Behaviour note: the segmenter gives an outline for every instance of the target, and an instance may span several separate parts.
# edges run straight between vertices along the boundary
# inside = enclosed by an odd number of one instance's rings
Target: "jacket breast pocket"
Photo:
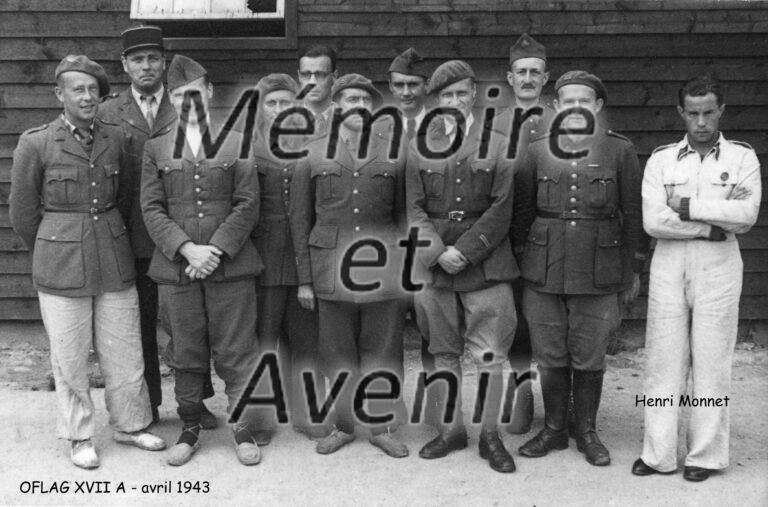
[[[594,282],[596,287],[603,287],[616,285],[622,283],[624,271],[623,269],[622,248],[623,243],[621,226],[618,220],[599,224],[598,228],[597,241],[594,260]]]
[[[540,173],[537,176],[537,206],[540,208],[547,208],[556,206],[560,203],[559,174],[554,172],[550,173]]]
[[[119,182],[118,179],[120,172],[120,167],[116,164],[104,164],[104,171],[103,190],[102,195],[108,199],[114,199]]]
[[[136,277],[134,259],[126,228],[120,216],[113,212],[106,216],[113,240],[113,244],[117,265],[122,281],[127,282],[133,281]]]
[[[538,285],[542,285],[546,284],[548,260],[548,224],[537,220],[533,224],[531,228],[524,248],[524,252],[521,265],[522,276],[527,280]]]
[[[316,194],[316,198],[321,201],[325,201],[340,198],[342,194],[341,171],[340,165],[334,162],[327,162],[312,167],[311,172],[311,178],[315,181]]]
[[[82,220],[57,220],[44,218],[39,227],[33,255],[33,279],[36,285],[47,288],[61,290],[82,288],[85,284],[84,254],[82,243]]]
[[[167,159],[163,160],[159,160],[157,164],[158,175],[163,179],[163,184],[167,197],[179,197],[183,196],[185,183],[184,180],[183,161],[180,159]]]
[[[44,199],[47,204],[74,204],[78,203],[80,196],[78,184],[78,166],[65,166],[61,165],[49,168],[45,173],[46,185]]]
[[[686,173],[675,172],[669,169],[662,174],[662,179],[668,199],[676,195],[683,197],[690,195],[686,189],[689,179]]]
[[[472,190],[474,199],[488,199],[490,195],[495,174],[495,165],[493,160],[478,160],[470,162],[472,183]]]
[[[215,194],[232,194],[234,185],[234,168],[236,163],[236,159],[227,159],[225,160],[215,160],[210,163],[208,171],[208,178],[210,179],[211,191]]]
[[[421,179],[427,199],[439,200],[443,198],[445,185],[445,165],[432,165],[434,166],[419,167]]]
[[[706,188],[707,195],[702,197],[721,199],[728,199],[732,190],[738,183],[738,168],[719,167],[714,170],[710,171],[706,178],[709,183],[707,190]]]
[[[594,208],[602,208],[608,205],[614,204],[618,201],[617,190],[617,182],[616,171],[608,170],[595,170],[588,172],[588,180],[589,184],[588,193],[588,204]]]
[[[338,230],[338,226],[328,225],[316,225],[312,230],[308,241],[310,256],[313,285],[316,292],[326,294],[334,293],[335,286],[337,262],[336,257],[336,249]]]
[[[373,185],[382,201],[390,205],[394,202],[395,194],[395,168],[394,164],[384,163],[375,163],[371,168],[370,173]]]

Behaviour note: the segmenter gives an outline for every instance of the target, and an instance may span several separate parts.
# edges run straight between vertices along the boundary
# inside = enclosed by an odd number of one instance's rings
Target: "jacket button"
[[[355,189],[352,190],[353,195],[354,194],[358,194],[359,192],[359,190],[355,188]]]
[[[571,203],[575,203],[576,202],[576,198],[575,197],[571,197],[570,200]]]
[[[457,178],[456,181],[457,184],[461,184],[461,181],[463,181],[459,178]]]
[[[288,170],[288,168],[284,168],[283,171],[283,172],[287,172]]]
[[[96,166],[94,164],[90,164],[90,168],[94,168]]]
[[[94,215],[93,218],[94,221],[98,221],[99,219],[98,215]]]
[[[195,188],[195,192],[197,193],[201,192],[201,190],[198,186],[198,188]]]
[[[359,212],[359,208],[354,208],[353,211],[353,213],[358,214]]]
[[[204,214],[202,213],[198,213],[198,217],[201,218],[205,217],[204,216]]]
[[[354,230],[357,232],[361,231],[360,230],[360,226],[355,226]]]
[[[201,206],[203,204],[202,201],[198,200],[197,203],[198,206]]]
[[[576,185],[572,185],[570,188],[570,190],[574,191],[577,190],[578,187]]]
[[[462,198],[460,197],[456,197],[456,202],[461,202],[462,200]]]
[[[576,179],[578,175],[576,174],[578,173],[572,173],[571,176],[572,179]]]
[[[194,177],[195,180],[199,180],[200,179],[200,175],[199,174],[195,174]]]
[[[199,167],[199,163],[195,163],[194,165],[196,168]]]
[[[577,166],[577,162],[576,161],[572,161],[571,164],[572,167],[576,167]]]
[[[51,235],[51,240],[55,240],[56,238],[56,237],[54,234],[52,237]]]
[[[323,176],[326,176],[327,174],[326,170],[325,172],[324,170],[322,173]]]
[[[95,187],[97,184],[95,181],[92,181],[91,184],[91,186]]]
[[[353,175],[354,177],[358,177],[359,176],[359,172],[354,172]]]
[[[576,225],[576,221],[571,221],[570,224],[573,227],[577,226]]]

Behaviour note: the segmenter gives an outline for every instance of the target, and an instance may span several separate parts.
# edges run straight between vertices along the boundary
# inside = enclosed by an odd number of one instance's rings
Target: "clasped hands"
[[[187,242],[180,248],[179,252],[187,261],[189,265],[185,268],[185,272],[190,279],[204,279],[213,273],[220,263],[220,258],[223,253],[218,247],[211,245],[199,245],[191,242]]]
[[[444,252],[438,257],[437,261],[444,271],[445,271],[449,274],[454,275],[460,272],[468,265],[468,261],[464,255],[457,249],[453,246],[447,246]]]

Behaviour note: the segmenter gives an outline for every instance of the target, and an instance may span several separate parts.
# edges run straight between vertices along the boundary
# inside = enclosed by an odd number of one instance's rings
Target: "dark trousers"
[[[157,333],[158,305],[158,292],[157,285],[147,274],[151,259],[138,257],[135,261],[136,273],[136,287],[138,294],[139,303],[141,338],[144,364],[144,378],[147,385],[151,406],[156,407],[162,404],[162,394],[158,352]]]
[[[348,433],[354,432],[355,420],[353,400],[359,381],[367,374],[382,370],[394,373],[400,384],[400,394],[396,400],[382,400],[368,401],[363,407],[369,415],[379,416],[389,413],[395,414],[394,420],[387,423],[368,423],[360,421],[370,427],[373,434],[392,431],[408,417],[402,396],[403,378],[403,348],[404,306],[400,300],[391,300],[367,303],[342,302],[319,299],[319,345],[321,369],[330,380],[332,386],[338,375],[346,370],[350,375],[337,399],[335,420],[337,428]],[[368,385],[367,391],[390,391],[389,383],[378,380]]]
[[[518,317],[517,326],[513,343],[509,350],[508,357],[511,366],[517,373],[518,377],[530,369],[530,365],[532,358],[532,350],[530,333],[527,321],[523,314],[523,290],[524,282],[521,277],[511,283],[513,291],[515,303],[515,309]]]
[[[281,380],[288,402],[290,422],[298,429],[312,433],[321,432],[323,425],[313,425],[309,417],[308,404],[304,389],[303,372],[310,372],[315,380],[315,391],[318,400],[325,400],[324,380],[317,365],[318,345],[318,312],[305,309],[299,304],[297,297],[297,286],[257,286],[258,332],[259,352],[274,351],[278,352]],[[264,429],[273,429],[276,425],[274,409],[258,414],[259,425]],[[259,388],[265,384],[260,383]]]
[[[208,374],[211,356],[217,375],[225,381],[225,390],[229,403],[229,412],[233,409],[257,364],[258,354],[256,343],[256,302],[253,277],[243,280],[220,282],[199,281],[184,285],[159,285],[160,304],[167,318],[174,341],[173,366],[175,373],[175,392],[179,415],[185,423],[198,423],[202,408],[205,380]]]

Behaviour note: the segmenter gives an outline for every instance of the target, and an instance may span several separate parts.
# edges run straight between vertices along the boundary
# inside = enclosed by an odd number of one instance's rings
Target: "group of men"
[[[90,346],[100,355],[114,439],[152,451],[166,444],[145,429],[158,418],[161,399],[156,324],[159,314],[171,338],[168,355],[182,430],[167,459],[173,466],[187,463],[199,447],[200,431],[217,423],[202,401],[212,395],[210,362],[224,381],[230,412],[237,403],[262,352],[277,351],[294,428],[318,440],[316,451],[328,455],[354,440],[358,423],[368,426],[370,442],[394,458],[410,454],[395,431],[408,420],[402,394],[380,375],[366,387],[372,394],[364,411],[355,402],[355,393],[368,374],[384,371],[403,384],[403,330],[409,310],[422,336],[423,381],[427,386],[426,419],[439,433],[418,452],[425,459],[440,458],[469,444],[462,414],[462,355],[468,350],[483,388],[472,420],[480,422],[479,453],[498,472],[512,473],[516,467],[497,430],[502,407],[514,405],[510,432],[527,433],[534,411],[530,380],[512,390],[515,399],[504,400],[503,362],[509,360],[520,379],[535,358],[545,408],[544,427],[518,450],[526,458],[568,448],[570,435],[590,465],[609,465],[610,453],[598,437],[596,424],[609,338],[620,322],[620,305],[636,298],[652,235],[658,240],[651,270],[648,320],[646,394],[657,397],[683,391],[691,360],[695,396],[727,395],[743,271],[734,233],[745,232],[755,222],[760,200],[760,169],[751,147],[724,139],[717,126],[725,105],[718,82],[706,76],[693,79],[680,90],[678,110],[688,126],[686,139],[654,151],[643,176],[632,142],[604,126],[600,116],[609,94],[599,77],[581,70],[567,71],[555,83],[554,109],[542,103],[541,92],[549,77],[545,47],[524,33],[509,50],[513,103],[478,112],[476,76],[467,61],[450,60],[431,71],[413,47],[395,58],[388,71],[395,111],[374,122],[384,97],[368,78],[358,74],[338,75],[335,51],[322,45],[310,48],[299,58],[298,83],[286,74],[270,74],[259,81],[259,119],[250,151],[243,155],[239,136],[229,135],[219,144],[209,115],[213,84],[204,68],[186,56],[173,56],[164,85],[165,58],[161,29],[147,25],[124,31],[122,61],[132,86],[99,105],[110,89],[103,68],[83,56],[67,56],[56,69],[56,93],[65,110],[57,121],[22,134],[13,160],[10,220],[33,253],[33,277],[48,335],[59,404],[59,436],[72,442],[72,462],[87,469],[98,465],[85,364]],[[728,463],[728,408],[698,408],[689,424],[690,441],[684,478],[699,481]],[[632,467],[637,476],[676,470],[677,408],[646,408],[646,437],[642,456]],[[275,412],[255,410],[232,425],[237,458],[244,464],[257,464],[275,429]],[[325,381],[307,387],[305,373],[323,373],[335,404],[328,423],[309,417],[307,393],[325,396]],[[273,136],[276,123],[301,125],[293,136]]]

